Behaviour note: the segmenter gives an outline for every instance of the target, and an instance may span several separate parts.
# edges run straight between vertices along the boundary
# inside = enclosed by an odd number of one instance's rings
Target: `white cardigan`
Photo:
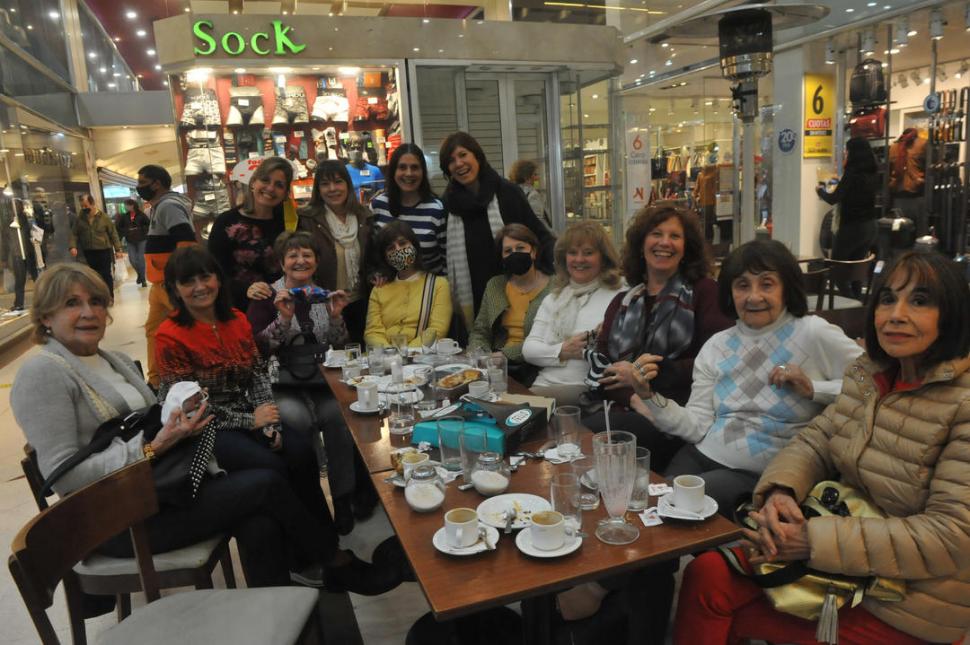
[[[564,362],[558,358],[563,342],[552,343],[547,340],[555,313],[563,306],[561,293],[551,293],[542,302],[537,312],[533,326],[523,345],[522,351],[526,362],[542,368],[533,384],[537,386],[582,385],[588,371],[588,363],[582,359],[571,359]],[[585,305],[580,308],[571,335],[593,330],[602,323],[607,307],[622,287],[613,288],[601,287],[592,293]]]

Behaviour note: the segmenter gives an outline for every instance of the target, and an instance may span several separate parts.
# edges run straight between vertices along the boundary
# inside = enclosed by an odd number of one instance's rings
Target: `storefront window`
[[[88,91],[134,91],[138,89],[137,81],[111,41],[90,11],[85,5],[79,3],[79,12],[82,40],[85,56],[88,86]]]
[[[40,73],[12,51],[0,46],[0,93],[10,96],[27,107],[55,122],[70,126],[77,125],[77,117],[72,93],[50,78]]]
[[[579,76],[559,80],[563,91],[560,99],[563,158],[563,175],[567,224],[584,219],[599,221],[612,232],[614,212],[613,201],[613,177],[611,141],[609,80],[604,80],[581,87]]]
[[[69,70],[64,23],[59,0],[1,0],[0,5],[0,32],[9,40],[44,64],[67,82],[72,82]]]

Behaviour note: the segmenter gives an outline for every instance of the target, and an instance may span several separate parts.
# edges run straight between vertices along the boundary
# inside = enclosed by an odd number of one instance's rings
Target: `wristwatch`
[[[154,450],[151,445],[151,442],[143,442],[143,452],[146,459],[150,461],[154,460],[156,455]]]

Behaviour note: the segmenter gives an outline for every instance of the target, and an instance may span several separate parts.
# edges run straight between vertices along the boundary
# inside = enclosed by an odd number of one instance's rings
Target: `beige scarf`
[[[352,292],[357,291],[360,266],[360,246],[358,238],[358,220],[356,215],[349,212],[346,216],[346,222],[341,222],[340,218],[327,206],[325,210],[325,219],[335,240],[340,246],[343,251],[344,260],[347,277],[347,291]]]

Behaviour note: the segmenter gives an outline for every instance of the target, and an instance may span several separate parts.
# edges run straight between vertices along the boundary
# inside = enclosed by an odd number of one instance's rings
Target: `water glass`
[[[438,338],[437,330],[432,328],[427,328],[421,332],[421,341],[424,354],[430,354],[434,353],[434,349]]]
[[[362,368],[359,358],[354,360],[350,360],[349,359],[342,365],[341,369],[342,381],[347,382],[361,376]]]
[[[580,505],[583,510],[594,510],[600,507],[600,498],[597,486],[594,458],[590,456],[580,456],[571,462],[572,471],[578,479],[580,484]]]
[[[553,475],[550,486],[550,501],[554,510],[562,514],[565,519],[567,534],[574,535],[580,531],[582,526],[582,519],[581,488],[578,477],[573,472],[564,472]]]
[[[635,459],[636,463],[636,476],[633,489],[628,507],[628,510],[639,512],[645,510],[649,505],[650,461],[650,451],[646,448],[637,446]]]
[[[385,374],[386,369],[384,361],[384,348],[381,346],[369,346],[367,357],[368,359],[369,373],[376,376],[381,376]]]
[[[465,420],[459,416],[447,416],[437,420],[437,426],[439,453],[439,460],[442,466],[449,471],[458,472],[462,470],[462,458],[460,444],[460,440]]]
[[[582,427],[580,420],[581,411],[578,406],[558,406],[554,413],[554,422],[556,446],[560,459],[571,460],[581,454],[580,439]]]
[[[347,362],[355,361],[359,362],[362,355],[361,352],[361,345],[358,343],[348,343],[344,346]]]
[[[408,355],[408,337],[404,334],[391,334],[389,338],[391,345],[397,349],[402,358],[402,364],[405,362]]]
[[[390,402],[389,427],[389,432],[393,435],[405,435],[409,434],[413,431],[415,420],[415,415],[412,392],[401,392],[389,395]]]
[[[466,483],[470,483],[472,472],[481,453],[489,451],[487,434],[484,428],[479,425],[466,425],[463,426],[460,435],[460,449],[463,478]],[[497,450],[497,445],[493,448]]]
[[[639,535],[639,528],[625,521],[625,514],[629,504],[636,476],[636,439],[632,433],[621,431],[596,433],[592,441],[597,482],[609,519],[598,526],[595,532],[597,537],[606,544],[621,545],[632,543]]]
[[[486,371],[492,393],[501,395],[507,391],[508,378],[507,373],[507,361],[504,355],[500,354],[493,354],[485,358]]]

